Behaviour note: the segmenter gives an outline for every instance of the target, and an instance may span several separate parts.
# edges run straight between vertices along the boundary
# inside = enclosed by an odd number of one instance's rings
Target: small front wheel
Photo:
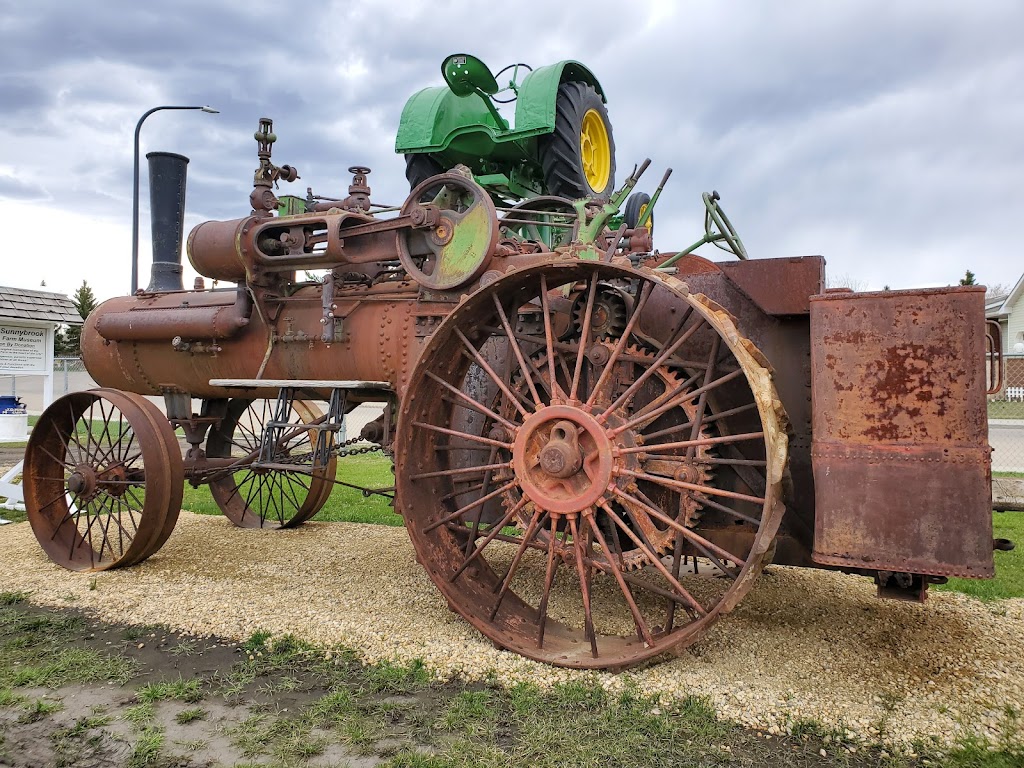
[[[26,507],[32,530],[49,559],[70,570],[103,570],[137,564],[157,551],[171,533],[180,511],[183,491],[183,460],[173,430],[158,408],[141,396],[111,389],[97,389],[62,396],[43,412],[34,428],[26,450],[23,477]]]

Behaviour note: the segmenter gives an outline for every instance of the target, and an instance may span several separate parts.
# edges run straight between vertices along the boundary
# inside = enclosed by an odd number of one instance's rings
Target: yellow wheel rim
[[[581,126],[580,145],[580,151],[583,169],[586,180],[591,189],[598,193],[603,192],[609,181],[611,166],[611,151],[609,137],[605,123],[600,114],[594,109],[590,109],[584,115]]]
[[[647,202],[640,207],[638,214],[638,219],[642,219],[648,207]],[[653,214],[647,221],[644,226],[649,230],[647,231],[653,231]]]

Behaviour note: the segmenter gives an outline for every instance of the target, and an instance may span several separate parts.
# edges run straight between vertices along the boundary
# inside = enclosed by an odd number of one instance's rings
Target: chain
[[[347,448],[358,443],[365,442],[362,437],[358,436],[351,439],[339,443],[331,449],[331,453],[338,457],[350,456],[373,453],[379,451],[383,451],[383,446],[378,444],[372,443],[348,450]],[[280,458],[280,463],[295,464],[304,464],[312,461],[315,455],[314,451],[303,454],[293,455]]]

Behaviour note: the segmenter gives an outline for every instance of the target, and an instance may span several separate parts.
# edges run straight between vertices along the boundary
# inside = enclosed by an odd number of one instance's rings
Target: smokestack
[[[153,292],[182,290],[182,246],[185,205],[186,177],[188,158],[179,154],[164,152],[151,152],[146,155],[149,164],[153,263],[148,291]]]

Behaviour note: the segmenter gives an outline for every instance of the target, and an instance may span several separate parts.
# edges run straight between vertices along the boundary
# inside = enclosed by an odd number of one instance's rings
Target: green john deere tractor
[[[446,86],[426,88],[413,95],[404,107],[396,139],[396,152],[406,156],[408,180],[412,189],[430,177],[461,164],[470,168],[476,181],[498,200],[513,201],[543,196],[571,199],[588,198],[608,199],[615,187],[615,147],[603,89],[592,72],[577,61],[564,61],[532,70],[527,64],[512,64],[493,75],[483,62],[467,53],[447,57],[441,67]],[[500,113],[497,105],[515,102],[514,126]]]

